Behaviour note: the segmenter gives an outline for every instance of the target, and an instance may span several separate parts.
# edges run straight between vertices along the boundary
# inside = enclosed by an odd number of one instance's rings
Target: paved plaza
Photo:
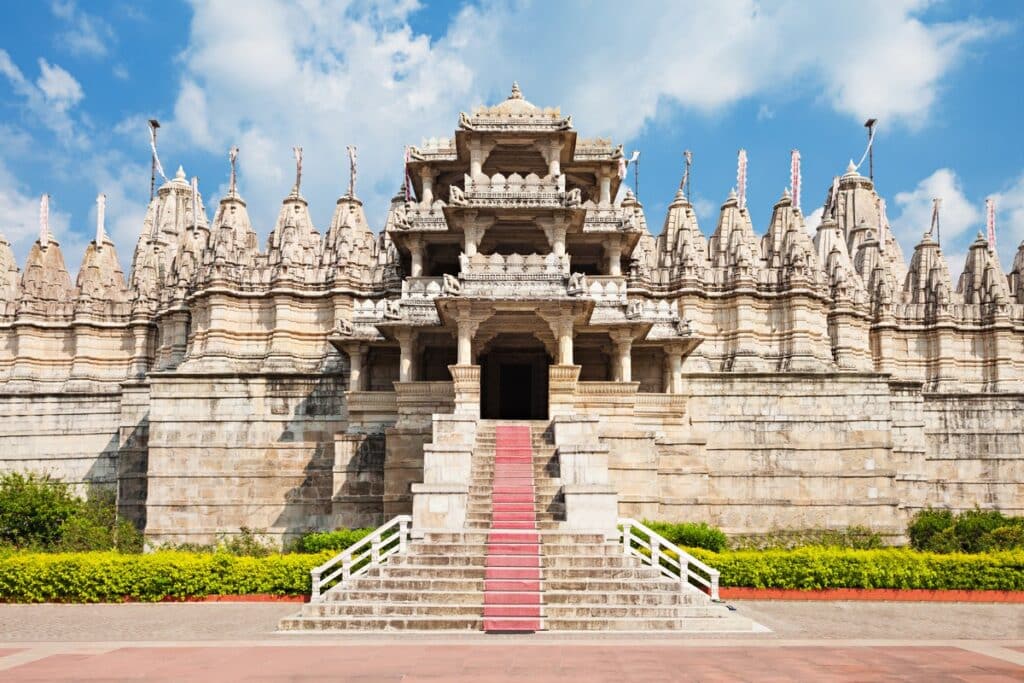
[[[274,630],[279,619],[296,611],[296,604],[209,603],[141,605],[0,605],[0,679],[11,681],[217,680],[376,681],[569,681],[687,680],[700,681],[1024,681],[1024,609],[1021,605],[845,602],[736,601],[736,607],[771,631],[739,637],[732,635],[573,634],[499,635],[471,634],[283,634]]]

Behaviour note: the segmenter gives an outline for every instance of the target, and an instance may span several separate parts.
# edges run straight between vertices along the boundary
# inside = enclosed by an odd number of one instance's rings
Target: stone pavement
[[[449,635],[371,634],[304,635],[273,633],[278,619],[297,610],[297,604],[214,603],[141,605],[0,605],[0,679],[7,681],[217,680],[298,681],[568,681],[586,677],[588,682],[641,680],[756,681],[1024,681],[1024,605],[972,604],[736,601],[740,611],[773,629],[771,633],[737,636],[622,634]]]

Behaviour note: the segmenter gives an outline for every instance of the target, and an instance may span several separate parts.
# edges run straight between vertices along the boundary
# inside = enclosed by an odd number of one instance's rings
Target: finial
[[[507,99],[523,99],[521,91],[517,81],[514,81],[512,85],[512,89],[510,97]]]
[[[96,221],[97,219],[95,242],[97,249],[101,249],[105,239],[105,208],[106,198],[104,193],[99,193],[96,199]]]
[[[851,159],[850,160],[846,172],[848,174],[857,174],[857,167]]]
[[[730,189],[730,192],[727,199],[732,200],[737,199],[737,193],[735,187],[734,187]]]
[[[788,187],[785,187],[781,198],[784,199],[791,199],[791,195],[790,191]]]
[[[351,144],[346,147],[348,153],[350,165],[350,175],[347,196],[354,199],[357,175],[357,148]]]
[[[293,147],[293,151],[296,163],[296,180],[291,195],[300,196],[301,181],[302,163],[303,151],[302,147],[297,146]]]
[[[175,180],[186,181],[186,174],[183,168],[183,166],[179,165],[178,169],[175,176]]]
[[[229,152],[230,174],[228,196],[237,196],[237,160],[239,152],[239,148],[233,145]]]
[[[40,225],[39,240],[41,247],[46,248],[49,244],[51,240],[49,228],[49,195],[44,193],[41,197],[40,204]]]

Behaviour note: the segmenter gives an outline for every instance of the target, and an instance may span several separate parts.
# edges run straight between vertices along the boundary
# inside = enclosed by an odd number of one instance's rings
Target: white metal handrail
[[[625,555],[638,557],[644,562],[659,569],[662,575],[680,582],[684,588],[699,591],[709,595],[715,601],[719,600],[719,571],[707,565],[636,520],[629,518],[621,518],[617,521],[621,528],[620,539],[622,541]],[[638,536],[633,530],[639,531],[643,536]],[[675,557],[665,552],[672,552]]]
[[[342,585],[349,580],[366,572],[371,567],[379,566],[390,556],[396,554],[405,554],[408,548],[412,519],[410,515],[400,515],[378,528],[373,532],[323,564],[311,570],[312,582],[311,602],[320,602],[326,588],[335,581]],[[325,576],[329,570],[334,570]]]

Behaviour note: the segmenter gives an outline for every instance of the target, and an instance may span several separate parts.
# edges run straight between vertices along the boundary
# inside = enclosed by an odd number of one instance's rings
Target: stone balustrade
[[[586,276],[585,294],[600,305],[626,305],[627,278],[623,276]]]
[[[402,297],[403,301],[408,300],[412,301],[431,300],[442,295],[444,286],[444,277],[407,277],[402,284]]]
[[[532,172],[524,177],[516,172],[507,176],[497,173],[491,176],[480,174],[474,176],[464,175],[464,188],[453,185],[450,189],[450,204],[454,206],[517,208],[563,208],[580,206],[582,202],[581,192],[577,189],[566,191],[564,174],[540,176]]]

